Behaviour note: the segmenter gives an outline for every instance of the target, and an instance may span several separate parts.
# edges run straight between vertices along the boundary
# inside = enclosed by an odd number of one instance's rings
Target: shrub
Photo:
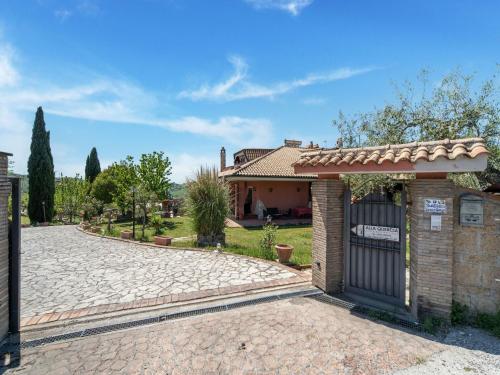
[[[187,185],[188,193],[188,210],[189,214],[192,219],[194,229],[197,234],[197,241],[200,246],[208,245],[215,246],[219,243],[224,244],[225,242],[224,231],[226,218],[229,213],[229,189],[226,183],[218,179],[218,170],[215,168],[206,168],[202,167],[197,171],[195,180],[190,180]]]
[[[154,228],[155,229],[155,233],[156,235],[160,235],[162,233],[163,225],[164,224],[163,221],[162,217],[159,215],[156,214],[152,216],[150,220],[150,226]]]
[[[500,337],[500,310],[495,314],[478,313],[475,319],[475,324],[480,328],[490,331],[494,336]]]
[[[276,238],[278,226],[270,223],[263,226],[263,232],[262,236],[260,240],[260,247],[263,259],[275,260],[274,247],[276,243]]]
[[[451,315],[450,314],[451,324],[454,325],[465,325],[468,321],[468,308],[467,306],[453,300],[452,304]]]
[[[424,319],[422,326],[425,332],[435,335],[438,331],[444,328],[445,322],[442,318],[433,316],[428,316],[424,318]]]
[[[84,212],[84,218],[85,220],[89,220],[93,217],[97,215],[102,209],[103,205],[102,202],[91,196],[87,196],[84,201],[82,205],[82,208]]]

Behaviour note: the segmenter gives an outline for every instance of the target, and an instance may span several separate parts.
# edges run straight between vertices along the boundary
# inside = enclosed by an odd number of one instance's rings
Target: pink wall
[[[240,219],[243,215],[244,211],[244,205],[247,194],[248,188],[252,187],[255,188],[253,195],[252,213],[255,213],[255,207],[257,200],[261,200],[264,204],[266,208],[277,207],[281,212],[286,213],[289,209],[299,207],[307,207],[309,202],[309,182],[293,181],[242,181],[236,182],[239,191],[238,198],[238,205],[237,212]]]

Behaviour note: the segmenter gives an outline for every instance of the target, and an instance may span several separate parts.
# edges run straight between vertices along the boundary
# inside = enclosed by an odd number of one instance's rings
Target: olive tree
[[[417,80],[417,85],[407,82],[401,85],[395,85],[396,99],[395,101],[373,111],[346,116],[341,111],[333,123],[342,137],[343,147],[354,147],[404,143],[419,141],[473,137],[482,137],[491,153],[486,171],[477,173],[457,174],[451,176],[457,183],[468,187],[481,188],[500,181],[500,111],[499,94],[500,83],[496,74],[482,83],[475,83],[473,75],[468,75],[457,70],[445,76],[436,84],[430,82],[428,71],[422,71]],[[354,192],[357,188],[361,194],[380,185],[386,186],[391,184],[389,177],[381,175],[360,175],[348,177]]]

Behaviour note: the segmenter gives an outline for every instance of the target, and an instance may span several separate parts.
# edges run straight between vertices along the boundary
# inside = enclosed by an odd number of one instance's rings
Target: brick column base
[[[412,203],[410,211],[410,252],[410,298],[412,313],[415,318],[420,319],[426,315],[434,315],[449,319],[451,310],[452,296],[453,248],[453,232],[454,228],[453,211],[454,183],[449,180],[416,179],[410,182],[409,187]],[[424,198],[434,198],[444,200],[446,204],[446,212],[440,214],[424,213]],[[430,226],[431,215],[441,215],[441,231],[431,231]]]
[[[328,293],[337,293],[342,292],[344,264],[343,227],[344,215],[343,200],[345,187],[342,181],[330,179],[320,179],[312,183],[313,236],[312,247],[312,255],[313,259],[312,268],[312,283],[316,286]]]

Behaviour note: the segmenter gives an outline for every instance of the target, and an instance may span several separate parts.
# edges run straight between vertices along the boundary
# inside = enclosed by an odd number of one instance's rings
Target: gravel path
[[[447,345],[443,351],[435,353],[427,359],[421,359],[419,364],[397,372],[398,375],[434,375],[441,374],[445,375],[466,374],[474,374],[495,375],[500,374],[500,340],[481,330],[470,328],[460,328],[458,329],[452,329],[450,333],[444,338],[443,343]]]

